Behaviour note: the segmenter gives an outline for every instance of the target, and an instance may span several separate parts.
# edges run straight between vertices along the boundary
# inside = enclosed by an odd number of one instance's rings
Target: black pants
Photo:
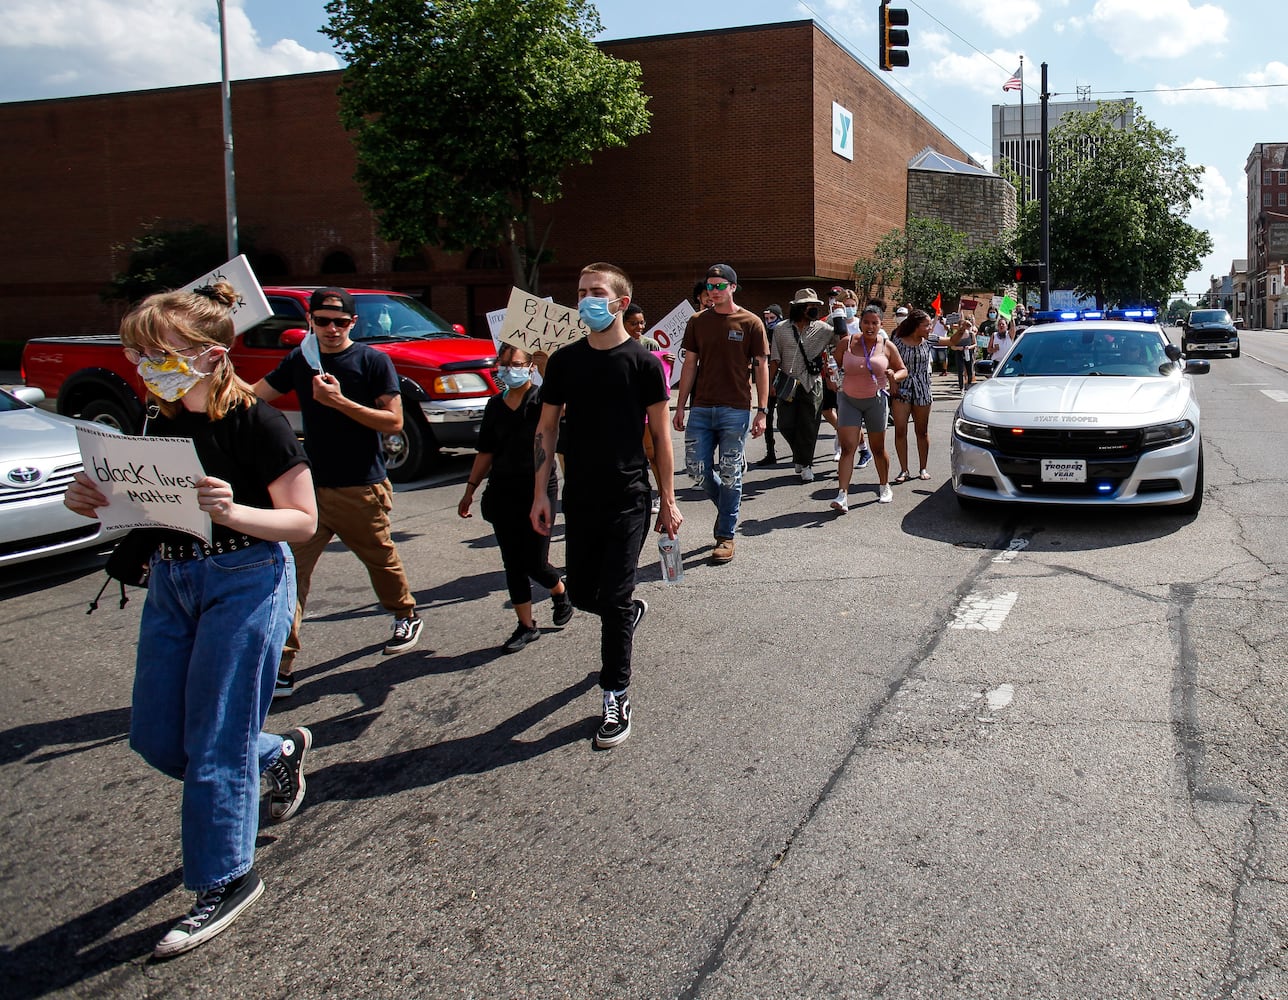
[[[601,618],[601,667],[599,686],[605,690],[623,690],[630,684],[633,640],[632,624],[635,612],[633,598],[638,562],[649,527],[651,494],[647,491],[611,504],[596,503],[592,500],[571,504],[565,497],[564,506],[568,593],[574,606]]]
[[[779,401],[779,426],[782,435],[791,448],[793,463],[805,466],[812,466],[821,420],[821,403],[822,395],[820,385],[816,381],[814,392],[807,392],[802,385],[798,387],[790,403]]]
[[[777,397],[771,394],[768,399],[766,409],[766,427],[764,436],[766,447],[766,455],[771,457],[775,455],[774,433],[775,429],[775,413],[777,406]]]
[[[511,603],[516,605],[532,603],[531,579],[547,589],[553,588],[560,581],[560,573],[548,562],[550,538],[533,530],[529,516],[530,508],[516,509],[503,508],[492,512],[491,520],[500,550],[506,577],[506,583]],[[552,490],[552,511],[556,509]]]

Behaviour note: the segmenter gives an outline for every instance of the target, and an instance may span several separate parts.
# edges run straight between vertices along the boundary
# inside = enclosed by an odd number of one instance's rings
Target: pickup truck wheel
[[[426,471],[430,460],[437,450],[431,431],[415,416],[405,412],[403,427],[399,433],[383,435],[385,461],[389,478],[392,482],[404,483],[416,480]]]
[[[107,399],[96,399],[86,404],[81,410],[79,415],[81,419],[107,425],[128,434],[134,434],[137,429],[133,420],[125,408],[115,401]]]
[[[1239,358],[1241,353],[1240,349],[1236,348],[1235,350],[1231,352],[1230,356],[1233,358]]]

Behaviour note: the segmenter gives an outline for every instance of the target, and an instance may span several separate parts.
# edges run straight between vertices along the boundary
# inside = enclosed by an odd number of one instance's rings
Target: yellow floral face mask
[[[209,374],[197,370],[186,357],[176,354],[168,354],[162,361],[145,356],[140,359],[136,369],[151,394],[168,402],[178,401]],[[212,345],[196,357],[200,358],[216,348]]]

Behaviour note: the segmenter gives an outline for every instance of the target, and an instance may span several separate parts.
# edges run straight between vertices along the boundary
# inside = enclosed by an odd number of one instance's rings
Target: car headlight
[[[473,373],[442,374],[433,380],[433,390],[440,395],[469,394],[487,393],[490,387],[480,375]]]
[[[1189,419],[1174,422],[1145,428],[1142,435],[1142,448],[1155,448],[1183,442],[1192,437],[1194,433],[1194,425]]]
[[[954,432],[959,438],[984,445],[993,445],[993,439],[989,425],[967,419],[963,417],[957,417],[954,423]]]

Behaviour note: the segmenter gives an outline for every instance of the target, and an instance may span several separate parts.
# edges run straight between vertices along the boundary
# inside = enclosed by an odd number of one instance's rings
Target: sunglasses
[[[705,289],[709,291],[719,290],[724,291],[730,287],[730,282],[705,282]]]
[[[129,362],[136,365],[145,360],[157,365],[162,365],[173,359],[180,359],[186,361],[194,361],[210,349],[202,350],[198,348],[188,348],[178,351],[163,351],[158,355],[149,355],[132,348],[124,348],[124,354]],[[192,355],[191,351],[199,352]]]
[[[323,317],[315,315],[311,318],[315,325],[322,328],[326,328],[333,325],[342,330],[347,328],[354,322],[353,317]]]

